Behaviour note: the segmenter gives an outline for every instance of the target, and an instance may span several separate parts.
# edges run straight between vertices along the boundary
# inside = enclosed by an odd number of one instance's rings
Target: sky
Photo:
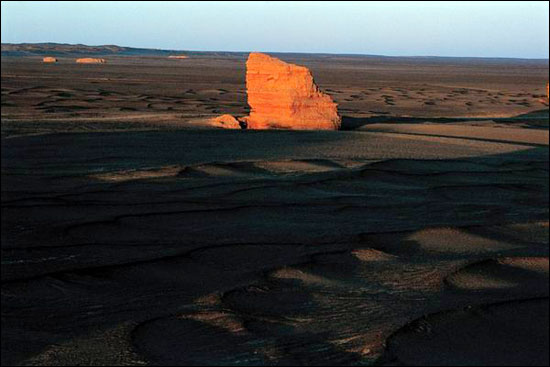
[[[343,2],[133,2],[48,2],[1,1],[1,42],[6,43],[28,43],[51,42],[94,45],[113,44],[132,47],[204,51],[243,51],[333,53],[384,55],[393,56],[441,56],[549,58],[549,2]]]

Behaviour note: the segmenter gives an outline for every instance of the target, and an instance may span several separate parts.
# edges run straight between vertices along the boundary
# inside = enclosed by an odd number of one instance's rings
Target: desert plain
[[[460,58],[416,58],[312,54],[271,54],[284,61],[309,67],[319,88],[337,103],[342,122],[340,131],[232,130],[212,128],[203,122],[221,114],[248,115],[244,53],[189,53],[187,58],[169,58],[165,55],[101,55],[105,64],[77,64],[69,54],[62,54],[56,63],[42,63],[42,55],[1,55],[1,137],[2,365],[548,365],[548,318],[549,268],[548,215],[549,178],[548,171],[549,119],[547,94],[548,60]]]

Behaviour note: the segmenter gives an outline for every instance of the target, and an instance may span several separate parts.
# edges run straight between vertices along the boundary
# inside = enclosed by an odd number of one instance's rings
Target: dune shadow
[[[523,124],[530,128],[547,129],[549,126],[549,108],[532,111],[514,116],[493,118],[491,117],[481,117],[477,118],[461,117],[452,118],[448,117],[408,117],[389,115],[377,115],[369,117],[356,117],[344,115],[342,117],[341,130],[355,130],[366,125],[383,123],[402,124],[412,124],[416,123],[421,124],[426,122],[439,123],[443,124],[448,123],[471,122],[491,120],[498,123],[509,124]]]
[[[499,122],[506,123],[515,124],[522,123],[530,128],[541,129],[549,129],[549,109],[547,108],[542,109],[514,116],[510,118],[506,118],[498,119]]]
[[[354,130],[369,124],[389,123],[402,124],[433,122],[444,123],[451,123],[477,120],[475,119],[467,118],[448,118],[426,117],[408,117],[385,115],[378,115],[370,117],[362,117],[342,116],[341,130]],[[477,119],[478,120],[487,120],[485,119]]]
[[[418,319],[396,332],[388,341],[388,348],[385,355],[378,361],[378,365],[539,365],[548,365],[548,298],[537,298],[525,300],[497,303],[484,306],[434,314]]]

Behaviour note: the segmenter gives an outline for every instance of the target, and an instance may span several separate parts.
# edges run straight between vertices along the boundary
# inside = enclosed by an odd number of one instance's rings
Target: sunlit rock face
[[[337,110],[337,104],[333,102],[330,96],[321,92],[314,82],[311,72],[305,67],[287,63],[273,57],[260,53],[250,53],[246,66],[246,82],[248,101],[251,111],[249,116],[236,118],[230,115],[224,115],[210,119],[210,125],[225,128],[270,129],[319,130],[338,130],[341,124],[341,120]]]
[[[57,58],[53,57],[44,57],[43,60],[44,63],[56,63],[58,61]]]
[[[331,97],[319,91],[308,68],[284,62],[276,58],[260,53],[251,53],[246,64],[246,82],[248,101],[251,111],[249,116],[242,118],[249,129],[273,129],[271,128],[306,130],[335,130],[339,129],[341,121],[337,111],[337,104],[332,101]]]
[[[210,118],[209,123],[210,125],[216,127],[230,129],[240,129],[241,127],[238,120],[236,118],[229,114],[225,114],[211,119]]]
[[[106,63],[105,59],[99,58],[80,58],[75,61],[78,63],[82,63],[91,64],[89,63],[95,64],[102,63]]]

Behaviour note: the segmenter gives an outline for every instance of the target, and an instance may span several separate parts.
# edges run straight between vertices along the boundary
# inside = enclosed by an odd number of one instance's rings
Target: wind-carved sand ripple
[[[394,365],[452,365],[461,364],[498,365],[513,365],[525,363],[536,365],[548,365],[548,306],[549,284],[549,261],[547,256],[535,257],[514,257],[498,257],[473,263],[460,269],[444,279],[448,288],[463,294],[476,294],[486,299],[493,297],[493,302],[500,298],[500,302],[494,303],[488,302],[480,306],[461,308],[456,310],[436,313],[418,319],[395,332],[388,340],[388,347],[380,363]],[[523,229],[525,225],[511,225],[510,231]]]
[[[308,159],[265,161],[250,161],[216,162],[184,167],[176,165],[162,167],[115,171],[90,175],[91,178],[109,182],[118,182],[176,176],[180,178],[235,177],[261,177],[290,174],[304,174],[330,171],[354,167],[364,165],[364,161],[317,159]]]
[[[375,360],[383,349],[379,334],[386,334],[394,327],[406,321],[401,317],[389,319],[388,315],[408,308],[420,301],[425,302],[427,294],[439,291],[442,278],[438,274],[450,268],[447,264],[434,269],[433,264],[420,264],[414,267],[401,263],[398,257],[368,248],[359,248],[348,250],[331,250],[314,254],[300,265],[282,267],[265,274],[265,279],[256,284],[239,288],[225,293],[218,301],[208,305],[212,310],[205,310],[203,314],[184,314],[176,318],[166,318],[148,323],[138,329],[134,336],[137,347],[149,358],[156,363],[193,363],[204,364],[214,360],[232,364],[244,361],[259,364],[284,363],[325,363],[348,364]],[[177,342],[187,346],[185,352],[169,352],[170,345]],[[216,351],[214,357],[204,349],[206,345]],[[159,342],[152,342],[159,339],[161,331],[164,335]],[[327,330],[326,325],[333,325]]]
[[[281,267],[265,274],[265,279],[253,285],[239,288],[224,294],[213,310],[224,310],[222,315],[210,310],[198,319],[192,314],[179,319],[193,319],[194,323],[165,319],[149,324],[135,335],[136,344],[155,362],[204,363],[209,361],[204,349],[205,342],[220,353],[215,358],[230,364],[239,361],[253,361],[258,364],[269,364],[271,360],[283,363],[287,361],[320,361],[324,359],[345,364],[374,360],[384,350],[379,335],[387,335],[401,324],[406,322],[404,317],[388,319],[388,315],[403,312],[422,305],[428,309],[438,308],[429,299],[443,290],[443,281],[446,275],[461,268],[465,263],[461,260],[435,264],[428,262],[413,265],[397,256],[367,247],[354,248],[348,250],[344,249],[315,253],[298,265]],[[168,346],[176,340],[190,348],[183,354],[172,355],[176,360],[167,359]],[[151,344],[161,330],[170,330],[160,343]],[[200,258],[212,258],[217,249],[212,249],[210,255],[203,253]],[[205,319],[217,318],[215,325]],[[232,327],[235,321],[223,321],[236,318],[240,321]],[[332,325],[328,331],[325,325]],[[323,345],[315,346],[322,341]]]

